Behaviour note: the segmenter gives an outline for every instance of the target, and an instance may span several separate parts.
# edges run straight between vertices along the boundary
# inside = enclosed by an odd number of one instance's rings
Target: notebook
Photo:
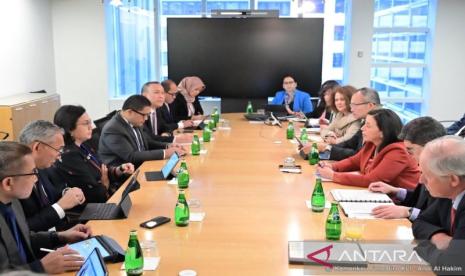
[[[383,205],[395,205],[392,201],[386,194],[370,192],[370,191],[362,189],[332,189],[331,193],[334,199],[339,202],[339,204],[343,211],[346,216],[350,218],[369,219],[375,218],[372,214],[372,210],[376,207]]]

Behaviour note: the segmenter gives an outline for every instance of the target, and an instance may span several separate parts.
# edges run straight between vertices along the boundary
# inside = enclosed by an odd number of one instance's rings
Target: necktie
[[[138,128],[134,127],[134,129],[136,136],[136,140],[137,146],[139,151],[144,151],[145,149],[141,135],[141,134]]]
[[[170,110],[169,105],[166,105],[167,113],[168,117],[171,123],[173,120]]]
[[[15,215],[11,207],[12,206],[7,206],[4,210],[5,219],[9,225],[11,231],[14,237],[18,250],[19,255],[23,264],[28,262],[27,261],[27,257],[26,253],[19,228],[17,224],[16,216]]]
[[[152,130],[155,135],[158,135],[157,122],[157,118],[156,113],[155,111],[151,113],[151,120],[152,126]]]
[[[43,186],[41,177],[39,176],[37,181],[35,187],[37,190],[41,207],[44,207],[50,205],[50,202],[46,193]]]
[[[453,236],[455,223],[456,210],[452,205],[451,210],[451,217],[450,215],[451,226],[450,230],[451,236]]]

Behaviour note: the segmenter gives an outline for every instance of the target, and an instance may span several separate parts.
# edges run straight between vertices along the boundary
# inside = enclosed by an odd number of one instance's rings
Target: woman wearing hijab
[[[198,99],[198,95],[206,88],[203,82],[199,77],[194,76],[190,76],[182,79],[178,86],[180,94],[171,105],[175,121],[178,122],[182,120],[198,120],[203,118],[203,110]]]

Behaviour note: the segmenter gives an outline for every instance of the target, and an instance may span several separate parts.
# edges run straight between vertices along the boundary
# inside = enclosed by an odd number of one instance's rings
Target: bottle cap
[[[179,272],[179,276],[195,276],[197,275],[196,271],[188,269],[187,270],[183,270]]]

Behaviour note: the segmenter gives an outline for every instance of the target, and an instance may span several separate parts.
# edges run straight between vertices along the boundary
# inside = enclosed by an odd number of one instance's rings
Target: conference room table
[[[137,229],[139,241],[154,240],[161,258],[158,268],[154,271],[145,271],[144,275],[177,275],[181,270],[192,269],[199,275],[304,275],[304,269],[315,267],[292,264],[288,262],[288,241],[325,240],[325,223],[329,208],[322,213],[314,213],[306,205],[305,201],[310,199],[315,181],[315,168],[298,155],[297,145],[286,139],[286,122],[282,128],[249,122],[244,119],[242,114],[222,114],[221,118],[229,122],[230,129],[219,128],[214,134],[211,142],[202,144],[202,148],[208,152],[195,157],[189,154],[185,157],[192,181],[186,191],[187,200],[198,199],[206,216],[202,222],[190,222],[187,227],[177,227],[174,222],[174,210],[178,195],[177,186],[163,181],[147,182],[143,172],[160,170],[166,161],[149,161],[141,165],[138,179],[142,188],[130,194],[133,206],[127,219],[89,222],[94,234],[103,234],[113,237],[125,250],[131,229]],[[367,220],[362,240],[413,240],[411,224],[407,219],[395,220]],[[287,157],[293,157],[302,168],[302,174],[282,173],[277,166]],[[149,230],[142,228],[138,224],[157,216],[166,216],[172,219],[170,223]],[[332,200],[330,190],[334,188],[353,188],[328,182],[323,183],[327,200]],[[109,264],[110,275],[125,274],[120,263]],[[124,186],[108,201],[118,203]],[[345,239],[344,228],[348,218],[341,214],[343,227],[341,239]],[[196,133],[201,137],[201,132]]]

